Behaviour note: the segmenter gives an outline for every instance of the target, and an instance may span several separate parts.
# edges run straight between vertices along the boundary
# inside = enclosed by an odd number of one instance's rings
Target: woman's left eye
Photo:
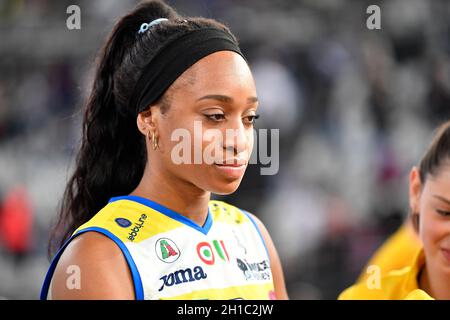
[[[442,216],[446,216],[444,217],[450,216],[450,211],[440,210],[441,209],[436,209],[437,213]]]
[[[224,120],[225,118],[224,114],[212,114],[208,115],[205,115],[208,119],[214,121],[218,122]]]
[[[247,116],[243,119],[246,119],[246,122],[250,124],[252,124],[256,121],[255,120],[259,118],[259,115],[249,115],[251,116]]]

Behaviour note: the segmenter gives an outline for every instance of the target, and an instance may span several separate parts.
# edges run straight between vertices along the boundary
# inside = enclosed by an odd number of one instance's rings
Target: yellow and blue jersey
[[[108,237],[118,245],[124,255],[130,269],[134,285],[136,299],[275,299],[273,279],[268,252],[258,227],[251,216],[246,212],[224,202],[213,200],[209,202],[207,219],[202,227],[182,215],[148,199],[136,196],[115,197],[88,222],[79,227],[54,257],[46,276],[41,293],[41,299],[49,298],[49,289],[52,277],[60,256],[72,239],[86,232],[98,232]]]

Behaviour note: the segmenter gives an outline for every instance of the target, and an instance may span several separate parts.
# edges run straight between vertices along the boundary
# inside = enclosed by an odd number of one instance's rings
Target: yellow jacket
[[[376,286],[377,282],[370,278],[376,276],[376,275],[369,276],[366,281],[363,281],[356,284],[342,292],[338,299],[341,300],[400,300],[404,299],[417,300],[429,300],[434,299],[424,291],[420,289],[417,280],[418,275],[425,263],[424,253],[422,249],[420,249],[412,263],[408,266],[398,270],[391,271],[386,276],[380,275],[380,280]]]
[[[419,238],[409,222],[405,222],[393,235],[389,237],[375,253],[367,264],[357,281],[357,283],[366,281],[370,273],[367,272],[367,267],[373,265],[378,266],[380,269],[382,277],[386,275],[391,271],[401,269],[412,264],[417,254],[421,247],[421,243]]]

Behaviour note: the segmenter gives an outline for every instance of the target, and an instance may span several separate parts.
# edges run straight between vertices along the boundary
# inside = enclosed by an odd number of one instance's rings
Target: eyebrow
[[[438,195],[434,195],[434,197],[450,205],[450,200]]]
[[[208,99],[215,100],[226,103],[231,103],[235,100],[233,98],[225,95],[215,94],[211,94],[213,95],[206,95],[198,99],[197,100],[197,101],[204,100]],[[247,103],[254,103],[258,102],[258,98],[256,97],[250,97],[248,98],[247,99]]]

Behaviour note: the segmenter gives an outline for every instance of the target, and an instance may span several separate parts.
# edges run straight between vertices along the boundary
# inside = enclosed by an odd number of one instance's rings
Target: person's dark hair
[[[145,139],[137,128],[135,107],[129,103],[136,84],[144,68],[165,44],[194,30],[206,28],[214,28],[225,31],[232,35],[227,27],[212,19],[182,17],[171,7],[160,1],[148,1],[140,4],[131,12],[120,19],[115,25],[100,53],[92,90],[84,114],[81,146],[77,156],[75,169],[66,187],[61,204],[57,221],[51,233],[49,244],[49,257],[71,236],[76,229],[95,215],[114,196],[129,194],[138,184],[143,174],[146,161]],[[158,18],[166,18],[170,20],[154,26],[142,34],[138,34],[141,25]],[[165,93],[159,102],[166,101]],[[166,108],[167,103],[159,103]]]
[[[419,164],[419,175],[420,181],[423,187],[429,175],[430,176],[435,176],[444,164],[450,164],[450,121],[448,121],[439,126],[431,142],[423,156]],[[419,226],[420,216],[418,212],[413,212],[411,211],[409,215],[411,219],[415,231],[419,233]]]
[[[432,141],[424,155],[421,160],[419,165],[420,179],[423,185],[426,181],[426,180],[429,175],[433,176],[441,169],[443,164],[450,164],[450,121],[447,121],[438,128],[434,137]]]

